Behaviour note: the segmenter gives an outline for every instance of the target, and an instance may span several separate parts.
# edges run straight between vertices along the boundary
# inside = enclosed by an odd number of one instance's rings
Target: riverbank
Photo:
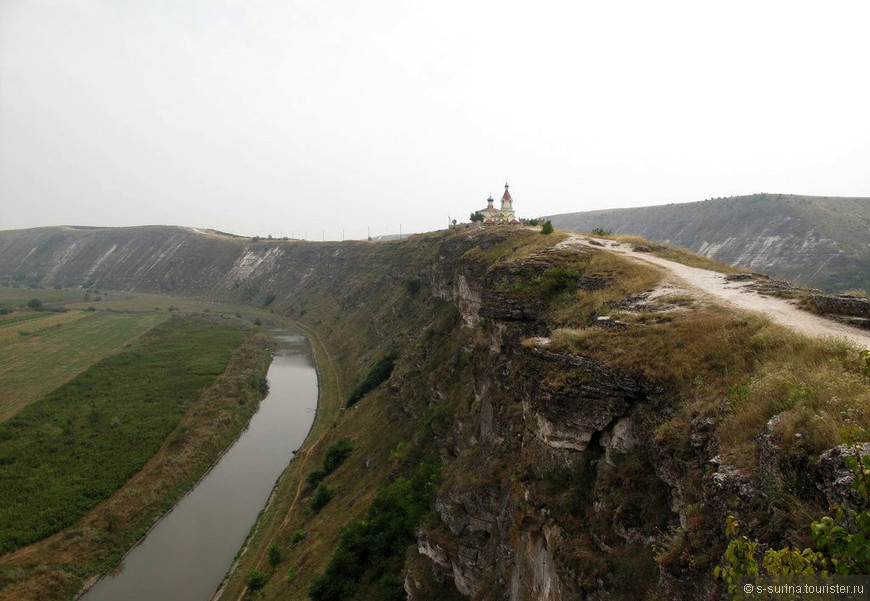
[[[135,543],[141,539],[159,518],[172,508],[211,467],[244,428],[256,410],[263,393],[259,385],[271,358],[271,339],[245,322],[237,321],[244,334],[244,341],[233,350],[229,363],[223,374],[193,402],[177,427],[140,471],[109,499],[99,505],[73,526],[50,537],[0,558],[0,600],[35,599],[73,599],[87,580],[111,569]]]
[[[238,599],[243,597],[246,591],[245,576],[251,568],[265,569],[268,546],[276,539],[278,534],[286,530],[286,525],[297,508],[300,495],[305,485],[305,476],[311,465],[310,458],[313,452],[321,450],[323,440],[340,418],[343,395],[336,360],[329,352],[318,331],[305,324],[286,318],[280,322],[300,331],[309,339],[313,349],[318,380],[318,399],[315,419],[305,440],[276,483],[268,500],[234,562],[212,599]]]

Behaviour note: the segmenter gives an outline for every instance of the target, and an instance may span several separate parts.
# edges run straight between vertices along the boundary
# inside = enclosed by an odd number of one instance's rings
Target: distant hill
[[[700,202],[562,214],[548,217],[557,228],[587,233],[598,227],[617,234],[632,234],[681,246],[719,261],[832,292],[854,289],[870,290],[870,198],[815,197],[778,194],[759,194],[748,196],[712,199]]]

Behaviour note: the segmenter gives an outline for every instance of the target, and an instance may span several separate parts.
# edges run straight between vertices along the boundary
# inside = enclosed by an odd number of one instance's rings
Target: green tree
[[[483,214],[478,211],[476,212],[471,213],[470,217],[470,221],[473,222],[483,222],[485,218]]]
[[[37,298],[33,298],[28,300],[27,304],[28,308],[35,310],[43,309],[43,303]]]
[[[548,220],[543,223],[541,230],[541,234],[546,235],[552,234],[554,230],[553,226],[550,220]]]

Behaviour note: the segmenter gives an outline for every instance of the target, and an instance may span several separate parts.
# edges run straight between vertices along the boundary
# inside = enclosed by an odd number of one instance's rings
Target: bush
[[[552,298],[566,292],[575,290],[580,275],[577,271],[561,267],[555,267],[545,271],[541,278],[541,286],[542,284],[541,296],[547,299]]]
[[[591,233],[594,235],[599,236],[611,236],[612,232],[609,230],[602,228],[594,228]]]
[[[543,223],[541,230],[541,234],[546,235],[552,234],[554,230],[553,226],[550,220],[548,220]]]
[[[352,392],[346,403],[346,407],[350,407],[355,404],[367,394],[389,378],[393,370],[398,354],[393,351],[378,360],[370,370],[363,382],[358,385]]]
[[[37,298],[33,298],[27,301],[27,307],[34,310],[39,310],[43,308],[43,303]]]
[[[296,545],[305,538],[306,532],[300,529],[296,530],[292,533],[290,541],[291,545]]]
[[[406,291],[409,295],[414,296],[420,291],[422,284],[421,278],[414,276],[408,276],[404,281],[404,286]]]
[[[311,509],[316,512],[319,511],[329,503],[333,497],[334,491],[322,483],[320,483],[315,494],[310,503]]]
[[[281,561],[283,558],[283,551],[280,545],[274,542],[269,545],[268,550],[268,558],[270,566],[274,569]]]
[[[764,554],[760,568],[756,559],[758,544],[741,535],[738,521],[732,516],[728,516],[726,523],[726,534],[731,539],[725,552],[727,565],[715,567],[713,574],[728,584],[728,592],[733,599],[741,598],[738,586],[741,577],[765,573],[773,576],[826,574],[829,569],[839,575],[867,575],[870,571],[870,545],[866,544],[870,532],[870,508],[861,512],[834,505],[835,517],[825,516],[811,524],[811,538],[816,550],[785,547],[781,549],[768,548]],[[870,478],[870,456],[861,456],[856,446],[853,456],[844,457],[844,462],[855,474],[853,487],[861,498],[870,501],[868,482]]]
[[[436,484],[437,470],[434,464],[423,462],[413,480],[401,478],[380,491],[370,507],[365,521],[351,523],[341,533],[338,546],[324,574],[316,578],[309,589],[309,596],[315,601],[335,601],[352,597],[357,590],[360,580],[380,583],[381,598],[394,599],[396,591],[395,579],[401,567],[407,548],[415,539],[415,529],[420,519],[430,508]]]
[[[307,476],[306,481],[312,488],[315,487],[328,475],[325,469],[321,468],[316,468],[310,472]]]
[[[250,591],[254,592],[263,588],[269,580],[270,574],[253,568],[248,571],[246,578],[246,585]]]
[[[339,465],[345,461],[350,454],[353,447],[351,441],[348,437],[344,437],[326,449],[326,457],[323,463],[323,469],[327,474],[331,473],[337,469]]]

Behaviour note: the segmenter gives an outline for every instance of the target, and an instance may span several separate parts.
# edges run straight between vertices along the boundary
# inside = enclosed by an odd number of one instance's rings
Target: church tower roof
[[[512,199],[509,192],[509,186],[507,182],[506,181],[505,187],[505,191],[503,196],[501,200],[510,202]]]

